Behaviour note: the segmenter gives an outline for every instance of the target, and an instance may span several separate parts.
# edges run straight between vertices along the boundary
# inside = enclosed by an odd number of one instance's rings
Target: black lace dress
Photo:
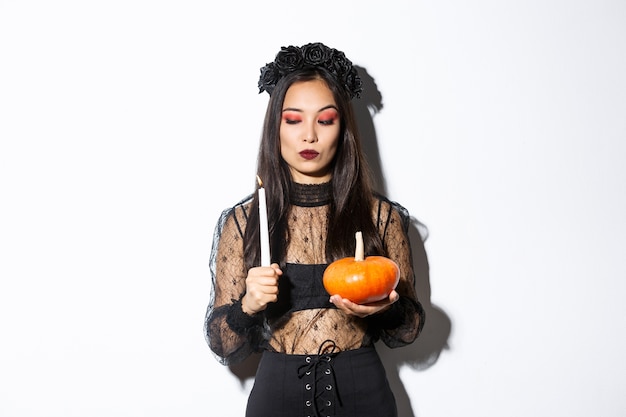
[[[250,316],[242,311],[240,301],[245,291],[246,269],[243,262],[243,238],[251,200],[251,196],[223,212],[216,227],[210,262],[212,293],[205,320],[205,332],[208,344],[220,362],[227,365],[242,361],[253,352],[264,352],[249,401],[248,416],[350,415],[369,416],[395,415],[395,404],[373,345],[379,339],[392,349],[412,343],[420,333],[424,322],[424,312],[416,296],[411,251],[408,237],[409,215],[403,207],[380,196],[373,196],[372,215],[376,222],[388,256],[398,264],[402,275],[396,289],[401,298],[384,312],[365,318],[349,316],[333,306],[322,284],[322,275],[328,263],[325,257],[325,243],[328,232],[327,219],[331,192],[330,183],[317,185],[294,184],[288,223],[290,240],[281,266],[283,273],[279,281],[279,300],[260,313]],[[371,408],[382,402],[385,409]],[[383,392],[378,398],[376,392]]]

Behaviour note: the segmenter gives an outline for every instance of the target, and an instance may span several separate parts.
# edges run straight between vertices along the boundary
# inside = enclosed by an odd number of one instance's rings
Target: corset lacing
[[[313,407],[315,417],[321,417],[320,412],[320,408],[330,411],[334,406],[335,401],[341,406],[341,400],[339,394],[332,362],[334,358],[340,351],[334,341],[329,339],[323,342],[320,346],[317,355],[306,356],[305,361],[306,363],[298,368],[298,377],[301,379],[310,379],[305,377],[313,377],[312,383],[306,383],[305,389],[312,391],[312,399],[306,401],[306,407]],[[318,385],[323,385],[322,389],[318,391]],[[324,369],[319,367],[324,365],[328,366]],[[318,400],[321,400],[321,408],[318,404]],[[332,399],[324,399],[330,395]]]

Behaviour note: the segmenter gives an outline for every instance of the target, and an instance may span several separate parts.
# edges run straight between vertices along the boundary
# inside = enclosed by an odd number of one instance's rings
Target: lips
[[[319,154],[319,152],[312,150],[304,150],[300,152],[299,153],[302,158],[309,160],[316,158]]]

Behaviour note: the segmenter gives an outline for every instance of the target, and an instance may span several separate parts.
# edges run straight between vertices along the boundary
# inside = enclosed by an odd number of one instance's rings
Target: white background
[[[387,196],[402,203],[430,232],[425,244],[429,270],[422,262],[418,288],[431,318],[416,345],[391,352],[381,348],[403,417],[587,416],[618,417],[626,416],[626,302],[626,167],[626,2],[615,0],[439,1],[229,2],[145,0],[59,1],[1,0],[0,5],[0,415],[8,417],[106,417],[242,416],[252,380],[216,362],[204,340],[202,325],[209,292],[208,257],[214,225],[221,211],[252,191],[259,134],[268,95],[256,93],[259,70],[283,45],[321,41],[342,51],[368,73],[382,98],[382,108],[371,112],[372,158],[380,158]]]

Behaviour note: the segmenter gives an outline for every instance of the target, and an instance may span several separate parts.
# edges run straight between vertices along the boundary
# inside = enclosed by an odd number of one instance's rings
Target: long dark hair
[[[287,91],[293,83],[318,79],[324,81],[332,92],[339,111],[341,123],[340,139],[336,154],[332,163],[332,199],[330,205],[328,230],[332,231],[326,238],[326,257],[328,262],[344,257],[354,256],[355,246],[355,232],[361,231],[364,239],[365,251],[367,255],[377,254],[384,255],[383,245],[372,216],[372,201],[373,192],[369,169],[362,150],[358,129],[350,99],[344,88],[338,84],[334,76],[322,68],[309,68],[289,73],[278,82],[270,97],[266,112],[257,161],[257,172],[266,190],[272,259],[272,262],[282,263],[289,238],[287,234],[287,219],[292,178],[288,164],[282,159],[280,147],[280,128],[284,99]],[[248,268],[260,265],[258,202],[256,192],[253,199],[245,233],[244,244],[245,263]]]

